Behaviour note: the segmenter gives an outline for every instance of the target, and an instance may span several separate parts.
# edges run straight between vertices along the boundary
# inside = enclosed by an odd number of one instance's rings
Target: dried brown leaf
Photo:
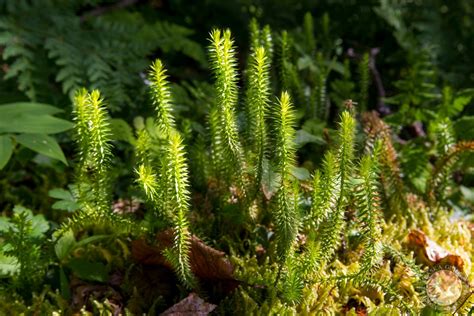
[[[215,309],[217,305],[211,304],[206,302],[195,293],[190,293],[189,296],[171,307],[161,314],[163,316],[190,316],[194,315],[199,316],[203,316],[207,315]]]
[[[447,264],[453,266],[457,268],[461,271],[463,271],[464,262],[460,256],[449,252],[445,249],[432,240],[428,238],[424,232],[420,230],[415,229],[410,232],[408,236],[409,247],[416,249],[419,259],[424,263],[430,266],[440,264]]]
[[[195,236],[192,236],[191,242],[190,261],[191,269],[195,276],[201,279],[214,280],[224,280],[235,281],[233,274],[234,268],[228,259],[226,258],[225,253],[208,246]],[[148,245],[145,240],[136,240],[132,242],[132,256],[137,262],[148,265],[163,265],[171,269],[171,267],[162,254],[164,249],[172,247],[173,241],[173,231],[169,229],[158,234],[156,238],[156,245]]]

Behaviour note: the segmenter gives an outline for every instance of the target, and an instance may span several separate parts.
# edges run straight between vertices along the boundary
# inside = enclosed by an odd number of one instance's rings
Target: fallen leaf
[[[206,302],[195,293],[190,293],[187,298],[182,300],[165,311],[160,315],[165,316],[190,316],[194,315],[199,316],[203,316],[207,315],[215,309],[217,305],[211,304]]]
[[[195,276],[202,280],[217,281],[227,281],[225,288],[231,290],[238,286],[238,281],[233,277],[234,268],[223,252],[208,246],[195,236],[192,236],[191,242],[190,259],[191,270]],[[149,245],[144,239],[136,240],[132,242],[132,256],[139,263],[147,265],[163,265],[171,270],[171,266],[166,260],[163,255],[163,250],[173,246],[173,231],[169,229],[158,234],[156,238],[156,245]]]
[[[72,295],[72,305],[73,310],[78,311],[85,306],[87,310],[92,310],[92,300],[94,299],[100,302],[107,300],[112,309],[112,315],[117,316],[123,314],[123,297],[114,287],[109,284],[92,284],[75,278],[72,279],[70,284]]]
[[[417,250],[419,259],[424,263],[430,266],[440,264],[447,264],[453,266],[457,268],[462,272],[463,270],[464,263],[462,259],[459,255],[452,254],[442,247],[435,242],[428,238],[423,231],[415,229],[409,233],[408,238],[409,246]]]

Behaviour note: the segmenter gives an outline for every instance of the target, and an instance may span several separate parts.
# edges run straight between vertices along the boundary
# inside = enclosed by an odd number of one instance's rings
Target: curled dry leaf
[[[464,263],[462,259],[459,255],[449,253],[448,251],[427,237],[423,231],[415,229],[409,233],[408,238],[409,246],[417,251],[418,258],[424,263],[430,266],[440,264],[447,264],[453,266],[457,268],[462,272],[463,270]]]
[[[102,302],[106,300],[109,307],[112,308],[112,315],[117,316],[123,314],[123,297],[115,287],[110,284],[93,284],[74,278],[70,284],[72,296],[72,302],[71,300],[73,310],[79,310],[85,306],[89,309],[91,308],[90,303],[94,299]]]
[[[135,199],[119,199],[114,202],[112,206],[113,212],[119,214],[123,214],[136,213],[139,209],[141,205],[139,201]]]
[[[191,268],[195,276],[204,281],[224,281],[226,289],[231,290],[238,286],[238,281],[233,277],[234,268],[230,262],[225,256],[225,253],[208,246],[195,236],[192,236],[191,243],[191,250],[189,255]],[[147,265],[162,265],[171,269],[171,265],[167,262],[162,253],[164,249],[172,247],[173,243],[173,232],[170,228],[158,234],[156,238],[156,245],[148,245],[144,239],[132,241],[132,256],[139,263]]]
[[[189,296],[182,300],[165,311],[160,315],[165,316],[190,316],[192,315],[203,316],[207,315],[215,309],[217,305],[211,304],[206,302],[195,293],[190,293]]]

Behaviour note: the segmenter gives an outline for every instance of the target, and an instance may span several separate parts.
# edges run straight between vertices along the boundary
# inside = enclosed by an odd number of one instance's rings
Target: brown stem
[[[381,76],[377,68],[376,67],[375,59],[376,55],[380,52],[380,48],[373,48],[370,50],[369,67],[370,69],[374,78],[376,88],[378,92],[378,96],[377,109],[378,112],[384,115],[386,115],[390,113],[390,109],[386,106],[383,100],[384,99],[386,95]]]

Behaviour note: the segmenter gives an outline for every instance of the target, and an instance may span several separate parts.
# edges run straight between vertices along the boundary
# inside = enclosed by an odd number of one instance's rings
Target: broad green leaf
[[[31,237],[35,237],[37,238],[44,237],[44,234],[48,231],[49,227],[49,223],[45,218],[43,214],[39,214],[35,215],[33,213],[31,210],[20,205],[15,205],[13,211],[15,214],[22,213],[26,213],[28,219],[31,223]]]
[[[61,238],[57,241],[54,247],[57,258],[62,262],[71,252],[74,248],[76,244],[76,242],[73,231],[72,230],[68,230],[67,232],[63,234]]]
[[[49,196],[60,200],[61,201],[56,201],[52,206],[53,209],[61,210],[65,210],[69,212],[73,212],[78,209],[80,208],[80,206],[77,202],[71,191],[60,188],[51,189],[48,193]]]
[[[301,129],[301,130],[296,131],[295,145],[299,148],[303,146],[308,143],[314,143],[322,145],[326,143],[325,142],[322,138],[309,133],[306,131]]]
[[[61,161],[66,165],[68,165],[65,157],[59,145],[53,137],[47,135],[41,134],[22,134],[15,137],[18,143],[32,150],[44,155]]]
[[[30,115],[34,116],[39,115],[53,115],[64,111],[60,109],[47,104],[31,102],[14,102],[16,103],[11,103],[0,105],[0,118],[5,119],[3,118],[11,117],[19,115]]]
[[[80,206],[77,202],[69,200],[61,200],[54,203],[53,202],[52,209],[58,210],[62,210],[70,212],[73,212],[79,209],[81,207]]]
[[[17,259],[14,257],[5,255],[2,253],[0,253],[0,278],[4,278],[9,277],[15,274],[19,271],[19,265]]]
[[[112,139],[115,140],[124,141],[129,143],[133,145],[135,143],[135,139],[132,128],[129,126],[127,122],[122,119],[111,119],[111,123],[110,125],[112,133]]]
[[[308,180],[312,177],[311,176],[309,172],[306,168],[300,167],[294,167],[291,171],[292,175],[299,180],[305,181],[303,180]]]
[[[74,126],[71,122],[48,115],[28,115],[22,114],[9,119],[2,117],[0,119],[0,132],[15,133],[30,133],[53,134],[63,132],[70,129]]]
[[[78,258],[73,258],[68,264],[68,266],[80,279],[92,281],[105,282],[108,277],[108,273],[106,265],[99,262],[91,262],[84,259]]]
[[[468,201],[472,203],[474,203],[474,190],[471,188],[464,186],[460,185],[462,186],[459,187],[462,194],[464,198]]]
[[[7,164],[10,158],[13,151],[13,144],[10,136],[6,135],[0,135],[0,171]]]
[[[74,200],[74,198],[71,193],[70,191],[60,188],[57,188],[50,190],[48,193],[49,196],[57,199],[68,200]]]

